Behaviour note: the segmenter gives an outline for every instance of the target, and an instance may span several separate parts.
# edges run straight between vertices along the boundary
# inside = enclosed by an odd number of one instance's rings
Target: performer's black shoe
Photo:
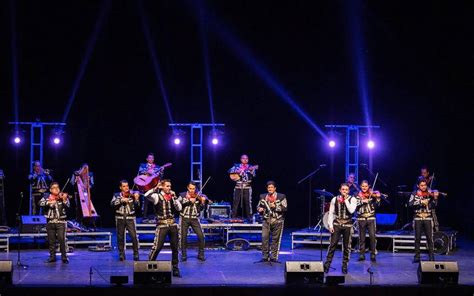
[[[262,263],[269,262],[269,259],[267,258],[261,258],[260,260],[253,262],[256,263]]]
[[[376,255],[375,254],[371,254],[370,259],[371,262],[376,262]]]
[[[359,261],[365,261],[365,254],[360,254],[358,260]]]
[[[347,264],[348,263],[342,265],[342,272],[343,274],[347,274],[348,273],[348,269]]]
[[[186,262],[187,260],[187,256],[186,255],[182,255],[181,258],[181,262]]]
[[[205,260],[206,262],[206,256],[205,258],[204,254],[200,254],[202,255],[198,255],[197,258],[199,260],[204,262]]]
[[[62,263],[67,264],[69,264],[69,262],[68,258],[62,258]]]
[[[122,261],[126,260],[125,259],[125,255],[124,254],[120,254],[119,256],[119,260]]]
[[[44,262],[47,263],[51,263],[56,262],[56,258],[54,257],[50,257]]]
[[[282,263],[275,258],[273,258],[269,260],[271,261],[269,262],[276,263]]]
[[[178,277],[180,278],[181,276],[179,268],[176,267],[175,269],[174,267],[172,272],[174,277]]]
[[[415,256],[413,260],[413,263],[419,263],[420,261],[420,257],[419,256]]]

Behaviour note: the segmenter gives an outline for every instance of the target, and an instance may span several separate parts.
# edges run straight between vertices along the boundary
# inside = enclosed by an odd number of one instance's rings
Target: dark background
[[[390,186],[376,185],[381,190],[392,194],[398,184],[412,186],[419,174],[419,166],[426,164],[436,173],[439,189],[450,194],[440,205],[441,224],[470,234],[474,234],[472,170],[472,125],[470,103],[473,97],[473,6],[467,2],[444,3],[400,1],[203,1],[143,1],[174,122],[211,122],[204,70],[202,43],[197,9],[201,4],[211,16],[206,22],[215,116],[215,122],[225,123],[223,143],[216,148],[205,145],[204,179],[213,176],[205,191],[211,199],[231,201],[233,185],[225,171],[246,152],[252,163],[261,165],[254,186],[254,194],[265,190],[265,182],[271,178],[278,183],[278,191],[287,193],[289,200],[288,226],[299,227],[308,225],[308,184],[297,185],[297,181],[323,163],[329,164],[312,179],[312,188],[324,188],[335,193],[344,176],[343,133],[337,135],[340,145],[332,152],[328,151],[326,141],[292,109],[216,32],[227,30],[246,46],[317,125],[325,131],[324,124],[365,124],[354,63],[354,16],[360,25],[361,37],[357,51],[365,60],[371,121],[382,128],[373,131],[378,145],[373,154],[373,169]],[[46,128],[44,167],[54,169],[53,176],[62,183],[84,162],[88,162],[95,175],[97,185],[93,192],[93,202],[105,226],[114,224],[108,204],[121,178],[132,179],[147,152],[154,152],[157,163],[173,162],[173,166],[166,171],[176,191],[183,191],[189,176],[189,149],[186,142],[177,150],[170,142],[171,130],[162,95],[141,25],[141,16],[136,1],[112,1],[68,117],[64,143],[61,148],[50,147]],[[19,121],[61,121],[103,1],[13,1],[15,5],[16,51],[18,69]],[[5,171],[7,213],[9,225],[13,225],[20,191],[28,192],[29,141],[18,147],[12,147],[10,121],[14,121],[10,1],[1,1],[0,6],[0,117],[0,167]],[[403,200],[391,194],[392,205],[383,207],[384,212],[403,212]],[[360,162],[367,163],[367,150],[362,148]],[[360,178],[369,178],[368,173],[361,168]],[[312,225],[316,223],[317,209],[313,209]]]

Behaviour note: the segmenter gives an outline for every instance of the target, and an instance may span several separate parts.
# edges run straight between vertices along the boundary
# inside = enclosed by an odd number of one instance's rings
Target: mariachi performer
[[[244,154],[240,159],[241,163],[235,165],[228,170],[231,180],[236,182],[234,189],[232,211],[232,218],[238,217],[237,216],[239,205],[242,207],[242,217],[248,220],[247,221],[251,220],[252,214],[252,189],[251,184],[252,180],[256,175],[255,170],[258,169],[258,166],[253,166],[249,164],[249,160],[248,156]]]
[[[187,260],[187,235],[189,227],[191,227],[197,236],[199,246],[197,259],[204,262],[206,259],[204,254],[205,240],[200,221],[200,214],[206,204],[207,204],[208,200],[205,195],[196,191],[196,184],[192,181],[187,184],[187,191],[180,193],[178,199],[182,206],[180,213],[181,260],[183,262]]]
[[[180,273],[178,265],[179,261],[178,256],[178,226],[175,219],[175,215],[183,209],[174,191],[171,190],[171,181],[168,179],[164,179],[154,188],[145,193],[146,198],[153,203],[157,220],[157,224],[154,241],[149,257],[149,261],[155,261],[164,244],[166,237],[169,236],[172,253],[172,269],[173,276],[180,277]]]
[[[47,222],[46,228],[50,255],[47,263],[55,262],[56,260],[55,246],[57,237],[60,248],[62,263],[68,264],[69,262],[66,251],[66,236],[67,224],[66,217],[67,219],[66,210],[70,206],[68,194],[60,191],[59,184],[56,182],[52,182],[50,186],[50,193],[46,193],[40,201],[39,206],[43,208]]]
[[[326,274],[328,272],[337,246],[341,235],[343,236],[343,248],[342,273],[347,275],[350,250],[351,233],[353,225],[352,218],[357,206],[357,198],[349,195],[349,184],[343,183],[340,187],[340,195],[333,197],[330,203],[329,218],[328,217],[329,230],[331,234],[330,241],[330,245],[328,250],[326,262],[324,264],[324,270]]]
[[[376,222],[375,209],[380,206],[381,198],[381,193],[377,191],[372,191],[367,180],[363,180],[360,184],[361,191],[357,194],[357,220],[359,228],[359,246],[360,250],[359,257],[359,261],[365,261],[365,247],[366,233],[368,230],[370,243],[370,259],[372,262],[376,262]]]
[[[50,185],[53,180],[49,169],[43,169],[40,161],[34,161],[33,166],[33,170],[28,177],[30,182],[32,195],[31,198],[31,215],[36,215],[40,214],[38,208],[37,210],[37,205],[41,198],[49,191]]]
[[[420,180],[418,183],[418,190],[412,193],[409,200],[409,206],[413,207],[414,213],[415,243],[415,254],[413,263],[417,263],[420,262],[420,246],[422,231],[425,234],[427,243],[430,261],[434,261],[433,225],[432,211],[437,205],[439,193],[436,191],[432,191],[428,190],[428,185],[425,180]]]
[[[136,213],[135,215],[136,208],[139,208],[139,192],[130,192],[128,181],[122,180],[120,183],[120,192],[115,193],[111,201],[111,205],[115,211],[115,215],[117,234],[117,241],[119,252],[119,260],[124,262],[125,258],[125,230],[127,230],[132,239],[133,253],[133,261],[139,261],[138,240],[136,230]]]
[[[273,181],[267,181],[267,193],[261,194],[259,202],[257,206],[257,210],[264,218],[262,226],[262,262],[269,261],[274,262],[278,262],[279,251],[284,227],[284,220],[287,209],[287,204],[286,195],[281,193],[276,193],[276,183]],[[270,235],[271,237],[271,245],[270,242]]]

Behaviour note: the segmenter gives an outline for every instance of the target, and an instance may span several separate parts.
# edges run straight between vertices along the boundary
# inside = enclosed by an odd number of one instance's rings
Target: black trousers
[[[239,209],[239,205],[241,205],[242,211],[242,217],[244,218],[251,219],[252,211],[252,204],[251,206],[252,199],[251,194],[252,196],[252,188],[241,189],[239,188],[235,188],[234,191],[233,202],[232,213],[232,217],[238,217]]]
[[[277,261],[279,253],[281,240],[282,235],[284,226],[284,220],[278,220],[264,219],[262,226],[262,258],[265,260],[269,258]],[[271,237],[271,245],[270,242],[270,235]]]
[[[433,231],[433,227],[432,220],[430,219],[427,219],[423,220],[415,220],[415,257],[420,257],[420,244],[421,240],[422,232],[425,234],[428,248],[429,255],[431,258],[434,254]]]
[[[186,218],[180,217],[180,228],[181,246],[181,250],[182,256],[187,256],[187,240],[188,228],[191,227],[197,236],[199,245],[198,246],[198,253],[200,256],[204,255],[205,240],[204,236],[199,219],[197,218]]]
[[[365,254],[366,249],[365,247],[366,235],[367,230],[369,234],[370,247],[370,251],[371,255],[375,255],[376,243],[376,220],[358,220],[359,228],[359,243],[360,253],[361,255]]]
[[[39,205],[39,201],[41,200],[44,195],[44,193],[33,191],[32,194],[32,203],[31,207],[32,211],[31,215],[41,215],[42,213],[42,209]]]
[[[47,223],[46,227],[49,249],[50,257],[55,257],[55,249],[56,239],[58,240],[60,248],[61,256],[64,260],[67,258],[66,247],[65,235],[66,231],[66,223]]]
[[[125,219],[122,217],[116,217],[117,245],[118,243],[119,254],[124,254],[125,242],[126,239],[125,230],[127,230],[132,240],[132,243],[134,255],[138,255],[138,242],[136,230],[136,226],[135,219]]]
[[[173,268],[178,268],[178,228],[177,224],[172,224],[170,225],[158,225],[156,229],[154,241],[151,251],[149,255],[149,261],[155,261],[165,242],[166,237],[169,236],[172,253],[172,264]]]
[[[351,233],[352,225],[342,226],[338,225],[334,225],[334,233],[331,234],[330,245],[328,251],[325,265],[330,266],[341,235],[343,236],[343,248],[344,250],[342,263],[346,265],[349,261],[350,248],[349,246],[351,238]]]
[[[142,217],[144,218],[148,217],[149,205],[152,210],[153,208],[153,203],[146,198],[143,196],[145,195],[141,195],[142,199]],[[153,212],[152,214],[154,214]]]

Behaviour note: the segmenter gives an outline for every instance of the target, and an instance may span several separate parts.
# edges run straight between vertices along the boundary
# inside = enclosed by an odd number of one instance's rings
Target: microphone
[[[326,167],[326,164],[320,164],[321,169],[322,167]]]

